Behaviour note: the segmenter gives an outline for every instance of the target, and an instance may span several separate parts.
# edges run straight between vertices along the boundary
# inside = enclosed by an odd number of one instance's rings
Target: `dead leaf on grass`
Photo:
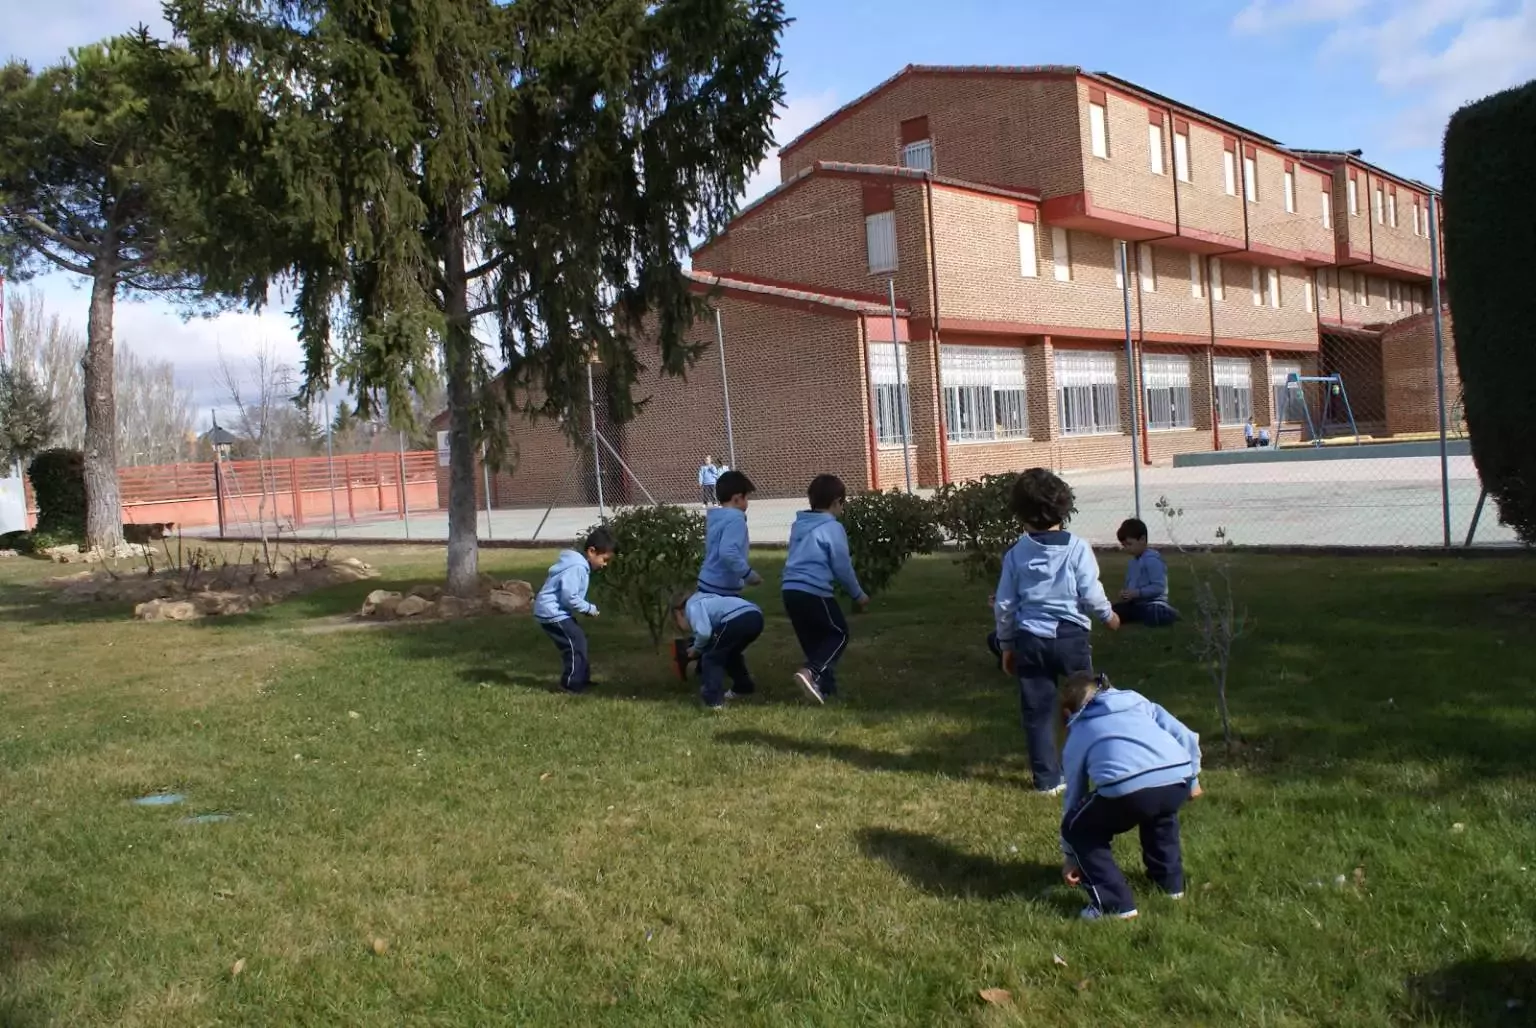
[[[552,777],[553,772],[544,772],[538,777],[540,782],[546,781]]]
[[[1053,954],[1053,965],[1065,968],[1069,965],[1066,960],[1058,954]]]
[[[236,960],[231,967],[230,973],[232,977],[238,977],[245,969],[247,962],[243,957]]]
[[[387,940],[381,937],[374,937],[371,941],[371,947],[373,952],[379,956],[384,956],[388,952],[390,944]]]
[[[1075,987],[1077,991],[1082,992],[1088,990],[1091,984],[1091,978],[1086,978],[1076,983]]]
[[[996,1006],[1007,1006],[1012,1004],[1012,995],[1010,991],[1002,988],[987,988],[979,991],[979,997],[989,1004]]]

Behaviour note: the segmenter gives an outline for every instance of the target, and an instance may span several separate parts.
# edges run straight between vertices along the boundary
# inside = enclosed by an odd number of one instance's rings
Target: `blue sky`
[[[1159,4],[1118,0],[1071,4],[1028,0],[786,0],[795,20],[783,41],[788,100],[777,130],[781,144],[909,63],[1073,64],[1114,74],[1296,147],[1364,149],[1366,159],[1401,174],[1439,184],[1439,142],[1448,115],[1465,102],[1536,77],[1536,0],[1188,0]],[[281,311],[184,323],[162,304],[121,304],[117,320],[118,338],[139,351],[173,359],[201,407],[221,403],[215,379],[218,347],[238,362],[265,342],[282,358],[297,362],[297,346]],[[30,10],[26,33],[12,33],[2,46],[35,63],[47,63],[71,47],[142,21],[161,28],[158,0],[55,0]],[[84,323],[85,295],[57,276],[42,283],[53,309]],[[753,194],[777,184],[776,162],[770,159],[753,180]]]

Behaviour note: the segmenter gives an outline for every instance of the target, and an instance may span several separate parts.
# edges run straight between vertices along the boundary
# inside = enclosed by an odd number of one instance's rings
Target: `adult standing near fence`
[[[700,487],[702,502],[705,507],[712,506],[716,501],[715,489],[720,475],[725,469],[715,463],[714,456],[710,455],[705,457],[704,461],[698,469],[698,482]]]

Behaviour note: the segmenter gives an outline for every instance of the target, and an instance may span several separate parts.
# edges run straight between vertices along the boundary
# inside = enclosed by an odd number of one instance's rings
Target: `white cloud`
[[[754,172],[748,181],[743,203],[749,203],[780,185],[778,150],[809,128],[830,114],[839,106],[835,93],[826,91],[821,93],[789,98],[774,123],[775,148]]]
[[[1462,105],[1536,77],[1536,0],[1255,0],[1234,18],[1233,31],[1249,34],[1309,26],[1327,31],[1320,50],[1325,57],[1343,60],[1364,60],[1392,107],[1381,142],[1389,151],[1437,147],[1449,116]]]
[[[12,31],[0,48],[0,60],[14,57],[25,60],[35,67],[51,65],[65,57],[69,49],[93,42],[108,36],[131,32],[140,24],[147,25],[151,33],[164,39],[171,31],[162,16],[161,0],[56,0],[28,6],[24,18],[17,0],[17,8],[7,20]]]

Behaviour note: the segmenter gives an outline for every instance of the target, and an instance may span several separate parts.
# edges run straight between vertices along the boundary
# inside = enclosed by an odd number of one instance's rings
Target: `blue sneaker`
[[[1084,908],[1080,915],[1081,919],[1088,921],[1097,921],[1103,919],[1110,919],[1127,920],[1134,919],[1139,916],[1138,911],[1134,909],[1120,912],[1107,912],[1096,906],[1089,906]]]

